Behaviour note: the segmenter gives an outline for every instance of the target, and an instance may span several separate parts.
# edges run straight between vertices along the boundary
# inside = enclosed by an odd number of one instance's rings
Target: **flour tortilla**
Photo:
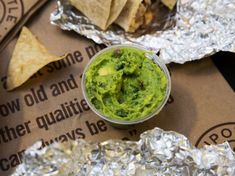
[[[105,30],[107,29],[109,25],[113,23],[119,15],[125,5],[125,4],[127,0],[70,0],[71,4],[75,7],[91,20],[92,23],[99,27],[103,30]]]
[[[122,27],[125,31],[129,31],[129,28],[133,19],[134,19],[139,8],[139,7],[143,0],[127,0],[126,4],[118,18],[116,19],[115,23]]]
[[[11,58],[8,68],[7,85],[7,90],[11,90],[21,85],[40,69],[44,66],[51,62],[57,61],[58,60],[63,58],[65,57],[60,57],[50,54],[47,50],[26,27],[23,27],[23,28],[18,39]]]

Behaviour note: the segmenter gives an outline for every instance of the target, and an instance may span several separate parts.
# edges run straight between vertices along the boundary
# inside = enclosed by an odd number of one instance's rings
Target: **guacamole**
[[[85,74],[85,88],[87,96],[91,104],[102,114],[111,119],[126,121],[133,121],[142,118],[155,110],[163,100],[165,98],[167,85],[167,77],[160,67],[151,60],[145,57],[146,52],[133,48],[122,48],[120,49],[113,49],[100,54],[89,66]]]

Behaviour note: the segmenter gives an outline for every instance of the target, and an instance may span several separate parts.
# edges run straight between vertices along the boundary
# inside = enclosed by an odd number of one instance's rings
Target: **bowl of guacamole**
[[[114,45],[99,52],[92,58],[86,67],[82,79],[82,91],[85,99],[92,110],[100,117],[112,123],[122,125],[130,125],[140,123],[149,119],[159,113],[166,103],[170,95],[171,81],[169,73],[167,68],[155,54],[140,46],[130,45]]]

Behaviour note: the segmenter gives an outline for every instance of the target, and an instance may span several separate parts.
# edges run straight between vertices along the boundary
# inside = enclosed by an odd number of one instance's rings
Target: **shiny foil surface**
[[[40,149],[41,143],[39,142],[34,145],[25,152],[25,156],[22,164],[18,166],[15,172],[12,176],[49,176],[53,175],[64,176],[235,176],[235,154],[227,143],[217,145],[205,146],[200,149],[194,147],[185,136],[172,131],[164,131],[158,128],[144,132],[140,137],[140,140],[135,142],[131,141],[111,140],[98,143],[88,142],[84,140],[72,141],[60,144],[59,143],[53,144],[51,146]]]
[[[160,58],[166,63],[174,62],[177,63],[182,63],[202,58],[213,54],[219,51],[226,51],[235,52],[235,0],[178,0],[176,9],[171,12],[157,1],[152,6],[156,17],[154,22],[145,29],[138,30],[133,34],[127,33],[114,24],[105,31],[100,30],[99,28],[91,24],[89,20],[70,5],[69,0],[57,0],[58,5],[56,10],[51,13],[50,19],[51,23],[59,26],[65,30],[72,30],[100,44],[110,45],[117,44],[127,44],[132,43],[142,45],[148,49],[160,53]]]

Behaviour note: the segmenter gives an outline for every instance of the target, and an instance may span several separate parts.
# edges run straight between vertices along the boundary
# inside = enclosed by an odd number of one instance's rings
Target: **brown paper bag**
[[[33,13],[41,7],[48,0],[3,0],[5,1],[0,1],[0,51],[4,48],[21,28]]]
[[[183,134],[190,139],[192,143],[200,147],[205,144],[210,144],[221,143],[227,139],[234,148],[234,142],[235,137],[234,128],[234,116],[235,111],[234,104],[235,96],[232,90],[208,57],[199,61],[187,63],[183,65],[171,64],[170,68],[172,75],[172,88],[171,97],[166,106],[158,116],[142,124],[136,125],[125,130],[114,128],[92,112],[87,105],[81,93],[81,76],[85,66],[93,55],[104,47],[101,45],[97,45],[74,32],[64,31],[55,26],[50,25],[48,19],[55,6],[54,1],[47,4],[27,25],[46,47],[53,53],[60,55],[68,53],[67,57],[62,60],[48,65],[41,70],[36,74],[22,86],[11,92],[6,92],[6,76],[8,64],[16,41],[15,38],[0,54],[1,59],[0,70],[0,175],[4,176],[9,174],[21,161],[22,154],[25,149],[36,141],[41,140],[44,146],[54,142],[63,142],[83,138],[89,141],[101,141],[109,139],[137,140],[143,131],[157,127],[163,128],[165,130],[173,130]],[[72,112],[70,106],[76,106],[79,113]],[[60,118],[56,117],[56,112],[62,112]]]

